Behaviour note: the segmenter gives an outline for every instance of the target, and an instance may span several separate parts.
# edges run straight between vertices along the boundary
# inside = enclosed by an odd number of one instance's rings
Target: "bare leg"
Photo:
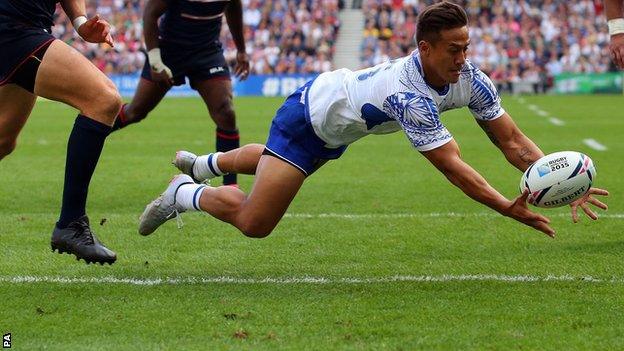
[[[136,91],[131,102],[123,106],[119,116],[122,120],[115,124],[116,127],[122,128],[130,124],[137,123],[144,119],[160,102],[169,90],[170,89],[145,79],[141,77]]]
[[[40,65],[35,82],[35,94],[49,99],[66,103],[80,110],[81,114],[101,123],[111,126],[120,109],[122,101],[120,95],[111,80],[80,53],[60,40],[55,40],[47,50]]]
[[[230,80],[217,77],[217,78],[196,82],[193,85],[198,91],[206,104],[210,115],[217,127],[216,132],[216,152],[226,152],[236,149],[240,147],[240,138],[236,124],[236,120],[232,98],[232,84]],[[223,185],[232,185],[237,184],[237,179],[236,172],[233,171],[223,176]]]
[[[265,146],[261,144],[248,144],[239,148],[227,152],[220,155],[217,162],[219,167],[223,172],[245,174],[256,174],[256,169],[264,150]]]
[[[232,100],[232,84],[230,80],[226,79],[210,79],[194,83],[194,85],[204,101],[208,109],[208,112],[218,128],[226,130],[236,130],[236,120]]]
[[[86,204],[90,180],[95,169],[105,141],[121,105],[121,99],[114,84],[88,60],[77,51],[61,41],[56,40],[51,43],[42,59],[36,76],[34,90],[35,94],[68,104],[80,110],[80,114],[76,118],[68,140],[61,214],[52,234],[51,247],[60,253],[69,252],[86,261],[112,264],[116,259],[116,254],[102,245],[89,228],[89,223],[86,214]]]
[[[18,86],[13,84],[8,84],[0,87],[0,160],[10,153],[15,149],[18,135],[26,122],[31,112],[35,102],[36,97],[32,94]]]
[[[203,190],[200,200],[200,208],[216,218],[231,224],[238,228],[246,236],[259,238],[268,236],[279,222],[302,185],[305,177],[302,172],[290,164],[272,156],[262,155],[257,167],[255,181],[250,193],[247,197],[240,189],[226,186],[214,188],[208,187]]]

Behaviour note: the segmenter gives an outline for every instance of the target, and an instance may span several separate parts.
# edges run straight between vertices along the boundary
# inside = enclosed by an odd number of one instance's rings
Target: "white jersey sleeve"
[[[505,112],[501,105],[501,100],[494,85],[487,75],[472,65],[474,69],[471,80],[471,92],[470,101],[468,107],[475,118],[479,120],[492,120],[502,116]]]
[[[399,92],[387,97],[383,103],[383,109],[385,113],[399,123],[413,146],[419,151],[427,151],[438,147],[450,141],[452,136],[445,126],[441,123],[438,109],[434,101],[428,96],[412,92]]]

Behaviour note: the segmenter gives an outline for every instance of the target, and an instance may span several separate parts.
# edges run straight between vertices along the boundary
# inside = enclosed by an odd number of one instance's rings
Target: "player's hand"
[[[174,82],[172,72],[170,68],[164,64],[161,57],[161,53],[159,48],[153,48],[147,52],[148,60],[151,68],[150,72],[152,81],[157,84],[167,88],[172,86]]]
[[[112,47],[114,46],[113,40],[110,31],[110,25],[107,21],[100,19],[99,15],[96,14],[95,16],[89,19],[81,25],[76,30],[78,33],[85,41],[93,43],[106,43]]]
[[[168,67],[163,65],[165,68],[160,68],[152,66],[150,72],[152,81],[157,84],[168,88],[172,86],[174,82],[172,76],[172,72]]]
[[[570,204],[573,222],[577,223],[579,219],[578,212],[577,214],[578,207],[581,207],[585,214],[593,220],[599,219],[595,212],[589,207],[588,203],[592,204],[601,209],[607,210],[608,206],[591,195],[609,196],[609,192],[606,190],[592,187],[584,196],[576,200]]]
[[[242,52],[238,51],[236,57],[235,75],[239,80],[243,81],[248,77],[250,68],[249,57],[245,52]]]
[[[555,235],[555,231],[549,226],[550,220],[546,217],[530,210],[527,205],[527,200],[529,193],[526,189],[520,196],[515,199],[512,203],[503,213],[506,216],[510,217],[535,229],[540,231],[553,238]]]
[[[610,44],[609,46],[611,57],[614,62],[619,69],[624,69],[624,33],[612,35],[610,39]]]

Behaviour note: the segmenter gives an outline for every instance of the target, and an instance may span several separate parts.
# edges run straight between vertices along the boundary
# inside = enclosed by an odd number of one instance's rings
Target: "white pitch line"
[[[511,283],[556,282],[603,283],[624,283],[624,278],[598,278],[590,276],[554,275],[539,276],[523,275],[469,274],[467,275],[440,275],[436,276],[424,275],[398,275],[382,277],[314,277],[310,276],[298,277],[276,277],[254,278],[243,278],[227,276],[201,277],[128,278],[110,276],[100,277],[71,277],[49,276],[0,276],[0,283],[17,284],[49,283],[64,284],[113,284],[147,286],[197,284],[201,285],[222,284],[254,284],[287,285],[310,284],[314,285],[327,284],[377,284],[401,282],[429,283],[460,282],[500,282]]]
[[[562,126],[566,124],[565,123],[564,121],[559,119],[555,117],[552,117],[548,120],[553,124],[558,126]]]
[[[360,219],[377,218],[381,219],[388,218],[386,219],[407,218],[421,218],[444,217],[482,217],[497,216],[496,214],[482,213],[463,214],[459,213],[450,212],[448,213],[382,213],[374,214],[376,213],[360,214],[338,213],[320,213],[316,214],[308,213],[288,213],[283,216],[286,218],[308,218],[312,219],[321,218],[332,218],[355,219]]]
[[[537,105],[531,104],[527,106],[528,108],[539,116],[544,117],[548,117],[550,114],[546,111],[540,109]],[[555,125],[560,126],[564,125],[563,121],[557,118],[554,117],[549,119],[550,122]]]
[[[604,145],[595,140],[596,139],[584,139],[583,141],[586,145],[595,150],[600,151],[606,151],[607,149],[608,148]]]
[[[465,217],[497,217],[504,218],[500,214],[484,212],[480,213],[462,213],[449,212],[445,213],[370,213],[357,214],[341,213],[320,213],[316,214],[308,213],[286,213],[283,217],[296,219],[300,218],[319,219],[327,218],[350,219],[389,219],[412,218],[441,218],[456,217],[460,218]],[[600,213],[598,218],[624,219],[624,213]],[[546,214],[550,217],[567,217],[571,215],[567,213],[557,213],[553,214]]]
[[[435,212],[429,213],[416,212],[412,213],[286,213],[283,218],[294,219],[323,219],[328,218],[357,220],[364,219],[390,219],[413,218],[460,218],[473,217],[504,218],[502,215],[494,212],[477,212],[471,213],[449,212]],[[624,213],[608,213],[598,212],[599,218],[614,219],[624,219]],[[568,213],[553,213],[543,212],[549,217],[558,217],[565,218],[571,215]],[[46,217],[50,214],[28,213],[22,215],[26,217]],[[113,213],[112,216],[124,217],[128,214]],[[206,212],[201,212],[207,216],[209,216]]]
[[[550,114],[548,112],[541,110],[536,110],[535,113],[540,116],[545,117],[546,117]]]

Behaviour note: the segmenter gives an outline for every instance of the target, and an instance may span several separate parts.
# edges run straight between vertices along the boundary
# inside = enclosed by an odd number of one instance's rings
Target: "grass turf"
[[[0,162],[1,193],[0,218],[4,259],[0,262],[1,332],[11,332],[15,349],[435,349],[619,349],[623,348],[622,217],[624,211],[622,197],[622,128],[620,96],[535,96],[520,101],[507,96],[502,103],[519,125],[547,153],[562,150],[579,150],[592,156],[598,171],[595,185],[611,190],[609,217],[572,224],[567,209],[539,210],[552,219],[558,237],[554,240],[495,213],[467,198],[411,148],[404,135],[370,136],[352,145],[341,159],[327,164],[307,181],[285,218],[270,237],[260,240],[247,239],[229,226],[199,214],[184,215],[185,227],[179,231],[172,221],[147,239],[136,234],[136,223],[143,206],[162,191],[175,170],[169,163],[175,151],[182,148],[201,153],[213,150],[214,128],[200,99],[166,99],[146,121],[110,136],[91,184],[88,208],[97,235],[120,256],[115,266],[87,266],[67,256],[49,253],[49,237],[60,206],[66,141],[76,111],[52,102],[39,102],[20,138],[16,152]],[[465,110],[444,113],[442,119],[461,146],[463,157],[507,197],[516,196],[520,172],[509,166]],[[6,279],[22,277],[101,278],[227,277],[256,279],[256,283],[187,283],[146,286],[106,283],[12,283]],[[271,118],[282,99],[236,98],[236,108],[243,143],[264,142]],[[545,277],[549,275],[573,277],[573,281],[478,281],[338,283],[342,279],[398,276],[483,275]],[[317,277],[333,279],[331,283],[258,283],[265,277]],[[566,123],[558,127],[529,109],[531,103]],[[591,137],[610,148],[603,152],[591,150],[581,140]],[[253,178],[241,175],[241,187],[248,191]],[[595,283],[579,279],[586,275],[603,280]]]

